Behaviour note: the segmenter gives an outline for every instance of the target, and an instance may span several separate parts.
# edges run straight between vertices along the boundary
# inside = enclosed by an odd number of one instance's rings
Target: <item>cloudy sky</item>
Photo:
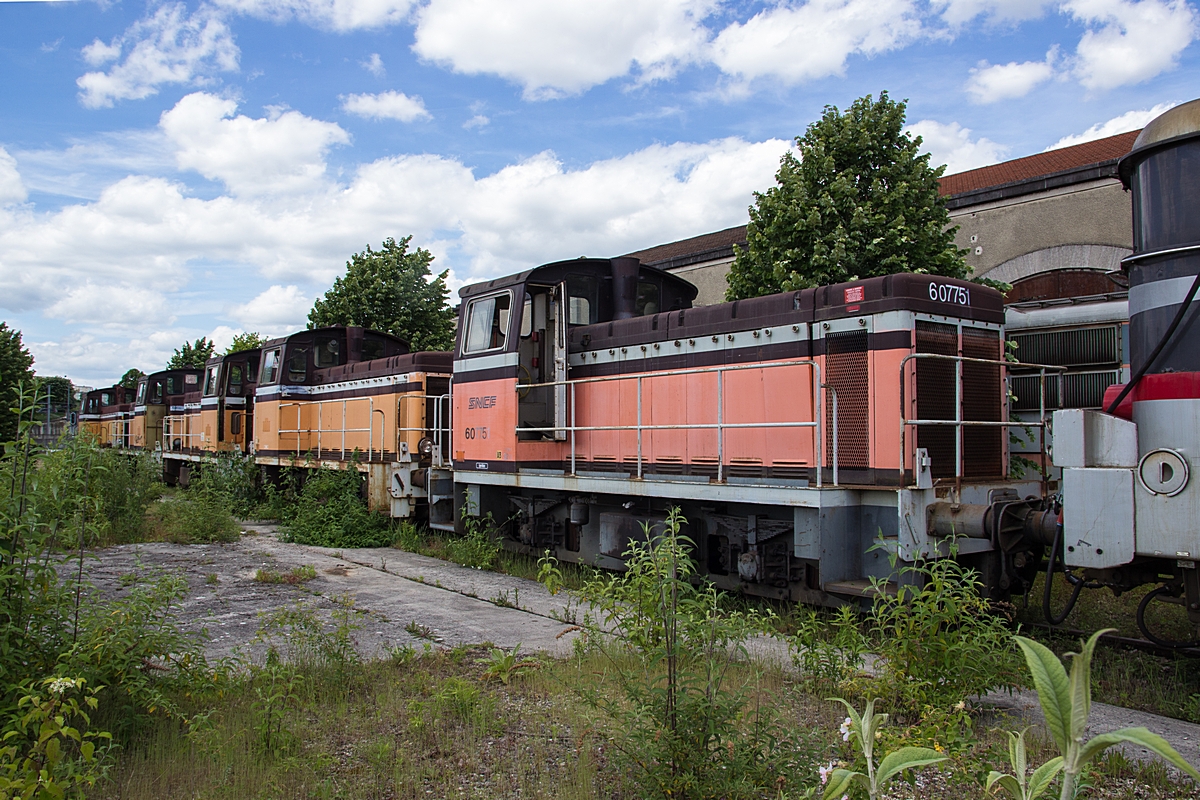
[[[281,334],[302,326],[308,309],[356,251],[405,234],[433,252],[456,288],[464,283],[580,254],[608,256],[744,223],[753,190],[770,187],[779,157],[823,108],[885,89],[909,102],[909,125],[952,172],[1136,128],[1162,109],[1200,95],[1200,11],[1186,0],[472,0],[97,0],[0,2],[0,317],[23,332],[40,374],[64,374],[89,385],[108,385],[127,368],[158,369],[182,341],[207,334],[223,346],[239,330]]]

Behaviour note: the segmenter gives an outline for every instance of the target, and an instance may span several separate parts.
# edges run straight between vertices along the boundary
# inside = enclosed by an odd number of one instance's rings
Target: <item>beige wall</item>
[[[706,306],[725,302],[725,295],[728,287],[727,278],[733,259],[728,258],[719,260],[681,267],[670,271],[690,282],[698,288],[698,295],[694,302],[694,306]]]
[[[984,275],[1007,262],[1042,251],[1053,251],[1057,256],[1040,259],[1042,269],[1058,266],[1089,266],[1108,267],[1113,252],[1128,253],[1132,247],[1131,199],[1116,179],[1109,179],[952,211],[950,220],[960,228],[956,235],[957,246],[970,251],[965,259],[976,275]],[[1099,259],[1101,263],[1079,264],[1057,262],[1076,260],[1081,258]],[[1084,246],[1081,250],[1063,246]]]

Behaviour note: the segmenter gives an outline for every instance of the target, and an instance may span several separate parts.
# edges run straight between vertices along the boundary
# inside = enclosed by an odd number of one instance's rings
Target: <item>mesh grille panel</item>
[[[1012,339],[1019,345],[1016,354],[1020,362],[1065,366],[1077,366],[1121,364],[1120,330],[1119,326],[1099,327],[1012,335]]]
[[[867,331],[863,330],[829,334],[825,337],[827,381],[837,395],[838,458],[839,468],[855,468],[864,469],[869,467],[868,339]],[[826,448],[828,463],[832,466],[832,429],[833,425],[832,400],[826,400]]]
[[[999,365],[963,363],[963,419],[978,421],[1002,421],[1001,370]],[[963,430],[963,474],[968,477],[1003,477],[1006,473],[1003,462],[1003,443],[1004,429],[1000,427],[965,426]],[[996,360],[1000,358],[1000,340],[998,331],[965,327],[961,330],[963,357]]]
[[[1102,408],[1105,389],[1120,380],[1120,372],[1114,369],[1065,374],[1062,379],[1062,392],[1065,397],[1065,405],[1060,404],[1058,380],[1056,374],[1048,372],[1046,380],[1046,408]],[[1013,405],[1014,409],[1025,411],[1037,411],[1040,407],[1039,375],[1023,375],[1012,377],[1013,392],[1017,398]]]
[[[935,359],[916,359],[916,416],[920,419],[955,419],[955,362]],[[917,446],[927,450],[931,459],[931,476],[946,477],[955,475],[955,434],[951,426],[917,426]],[[938,323],[918,321],[916,325],[916,352],[921,353],[934,353],[953,356],[958,354],[957,326]]]

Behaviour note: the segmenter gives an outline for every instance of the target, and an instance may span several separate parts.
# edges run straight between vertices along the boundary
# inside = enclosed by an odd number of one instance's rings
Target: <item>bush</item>
[[[482,518],[476,518],[466,515],[464,506],[463,522],[466,528],[466,536],[446,538],[445,545],[447,556],[452,561],[466,567],[489,570],[493,568],[501,548],[501,544],[497,535],[495,522],[490,512]]]
[[[206,543],[227,543],[239,539],[240,527],[231,515],[226,500],[222,496],[204,491],[190,490],[180,495],[160,502],[151,512],[151,526],[155,538],[181,544]]]
[[[342,548],[386,547],[392,543],[393,537],[389,519],[382,515],[371,512],[360,495],[361,477],[357,471],[320,468],[312,471],[300,494],[290,517],[282,520],[280,538],[284,541],[307,545]]]
[[[900,569],[903,582],[894,596],[879,590],[870,619],[877,640],[880,670],[876,688],[885,702],[897,712],[917,715],[924,706],[948,708],[973,695],[981,694],[998,687],[1014,687],[1021,683],[1020,659],[1010,629],[980,593],[982,585],[976,572],[962,565],[953,557],[924,561]]]

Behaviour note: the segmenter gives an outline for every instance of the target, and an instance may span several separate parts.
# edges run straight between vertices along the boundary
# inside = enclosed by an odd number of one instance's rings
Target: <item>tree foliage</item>
[[[16,414],[10,409],[17,404],[16,390],[21,383],[29,384],[33,377],[32,367],[34,359],[22,342],[22,336],[19,330],[10,329],[5,322],[0,322],[0,441],[8,441],[16,437],[18,419]]]
[[[256,332],[244,332],[234,336],[233,340],[224,353],[226,355],[260,348],[268,339],[261,334]]]
[[[131,368],[122,376],[118,382],[119,385],[127,389],[135,389],[139,380],[143,377],[145,377],[145,373],[136,368]]]
[[[175,349],[173,356],[166,365],[166,370],[190,368],[203,369],[207,361],[213,354],[216,344],[205,337],[201,337],[193,343],[186,342],[179,348]]]
[[[449,293],[445,282],[447,270],[431,278],[432,253],[422,248],[407,251],[412,236],[398,240],[388,237],[378,251],[368,246],[364,253],[355,253],[347,265],[345,276],[337,278],[324,297],[316,300],[308,318],[310,328],[337,325],[354,325],[390,333],[408,341],[413,350],[448,350],[452,347],[454,313],[447,303]]]
[[[922,140],[904,133],[906,103],[891,100],[885,90],[876,101],[870,94],[855,101],[844,113],[833,106],[826,106],[823,116],[796,139],[799,155],[785,154],[776,175],[777,185],[756,196],[747,231],[747,250],[739,249],[729,275],[728,299],[738,299],[901,272],[919,272],[958,278],[968,277],[962,251],[957,248],[945,205],[938,194],[938,181],[946,167],[931,168],[928,154],[920,154]]]

